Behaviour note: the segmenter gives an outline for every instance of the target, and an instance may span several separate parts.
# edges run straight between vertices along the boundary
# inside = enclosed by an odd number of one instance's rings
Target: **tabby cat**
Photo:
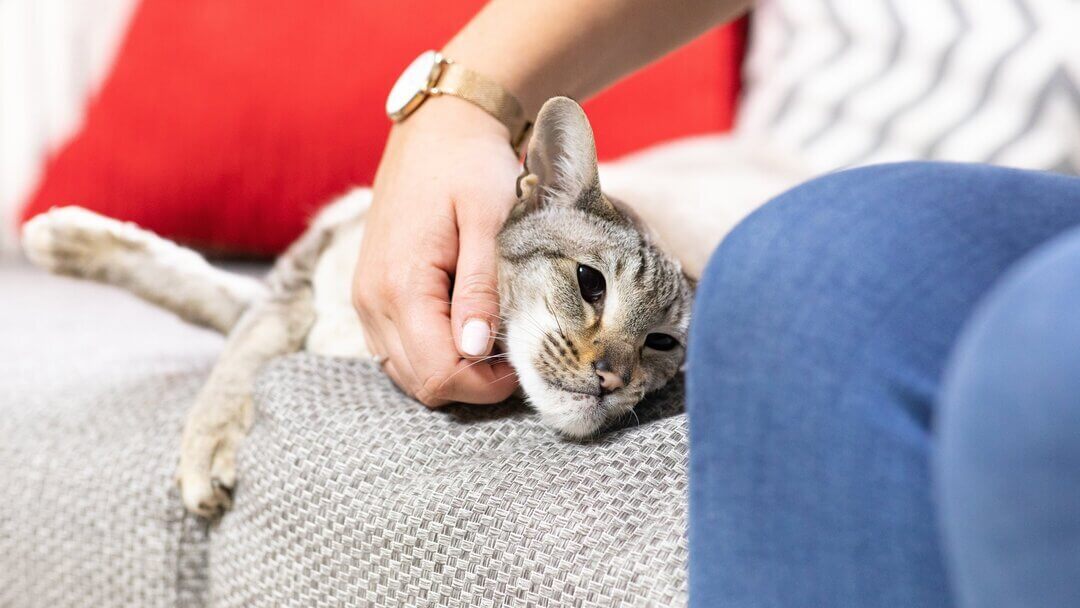
[[[630,413],[645,394],[663,386],[676,375],[684,359],[692,290],[677,261],[661,250],[644,227],[627,209],[601,192],[592,131],[582,109],[568,97],[549,99],[539,114],[517,190],[519,201],[498,236],[500,302],[504,332],[496,347],[514,367],[526,398],[547,426],[573,439],[593,435],[607,422]],[[189,413],[182,438],[178,479],[184,504],[192,512],[209,518],[228,508],[236,479],[235,452],[255,416],[252,395],[256,371],[270,358],[300,350],[338,356],[369,357],[349,289],[371,193],[366,189],[356,189],[327,206],[261,282],[213,268],[200,255],[148,232],[77,207],[56,208],[29,221],[24,228],[23,242],[28,258],[50,271],[117,285],[194,323],[227,334],[224,349]]]

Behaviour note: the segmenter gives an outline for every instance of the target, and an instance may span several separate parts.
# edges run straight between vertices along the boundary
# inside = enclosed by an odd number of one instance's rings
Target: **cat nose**
[[[594,367],[597,375],[600,379],[600,384],[602,392],[609,393],[624,386],[625,382],[621,376],[613,372],[610,363],[607,359],[602,358],[596,361]]]

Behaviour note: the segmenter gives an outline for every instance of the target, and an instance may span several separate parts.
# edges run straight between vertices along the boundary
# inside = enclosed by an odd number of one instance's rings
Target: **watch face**
[[[426,51],[419,56],[406,68],[392,88],[386,102],[386,110],[391,119],[398,121],[409,115],[423,100],[429,87],[436,68],[440,60],[438,53],[434,51]]]

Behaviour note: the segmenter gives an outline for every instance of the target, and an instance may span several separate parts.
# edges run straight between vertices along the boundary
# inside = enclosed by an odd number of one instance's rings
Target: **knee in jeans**
[[[841,266],[844,273],[904,272],[926,262],[916,243],[950,221],[947,217],[965,213],[970,208],[958,203],[962,197],[976,196],[979,191],[993,191],[1009,184],[1016,171],[977,165],[923,162],[909,162],[857,168],[819,177],[776,197],[739,224],[721,243],[703,274],[701,300],[707,302],[712,290],[724,290],[724,297],[759,299],[757,291],[766,286],[773,292],[779,279],[798,283]]]
[[[703,275],[699,298],[707,306],[714,291],[721,290],[725,299],[733,298],[761,302],[759,290],[767,288],[774,293],[779,279],[804,277],[824,271],[831,264],[876,253],[875,258],[889,252],[879,251],[896,243],[896,238],[883,238],[884,233],[901,231],[911,220],[913,207],[919,204],[917,199],[930,199],[924,195],[944,166],[933,163],[903,163],[862,168],[830,174],[810,181],[776,197],[743,221],[726,237],[714,253]],[[922,194],[903,201],[905,192]]]
[[[947,450],[969,450],[984,455],[994,452],[1002,459],[1054,451],[1080,458],[1075,436],[1080,430],[1080,411],[1074,406],[1080,394],[1080,318],[1076,313],[1080,300],[1080,229],[1074,229],[1032,252],[1005,275],[981,303],[962,333],[946,371],[941,424]]]
[[[1075,315],[1080,298],[1080,230],[1075,229],[1032,252],[1004,276],[982,302],[966,326],[948,364],[936,425],[938,438],[934,469],[945,544],[950,553],[955,586],[969,605],[996,605],[1003,601],[1023,605],[1071,605],[1067,597],[1075,599],[1075,581],[1060,574],[1075,569],[1077,539],[1074,506],[1080,498],[1080,410],[1075,406],[1080,392],[1080,318]]]

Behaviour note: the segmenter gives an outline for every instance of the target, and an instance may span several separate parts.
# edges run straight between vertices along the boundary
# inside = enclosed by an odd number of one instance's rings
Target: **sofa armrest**
[[[672,387],[639,407],[639,419],[586,444],[557,439],[524,405],[452,407],[433,412],[406,398],[370,363],[299,354],[276,361],[263,371],[257,393],[258,418],[239,455],[240,478],[233,508],[210,539],[210,601],[221,606],[324,605],[527,605],[542,606],[679,605],[686,602],[685,498],[686,428],[679,385]]]

